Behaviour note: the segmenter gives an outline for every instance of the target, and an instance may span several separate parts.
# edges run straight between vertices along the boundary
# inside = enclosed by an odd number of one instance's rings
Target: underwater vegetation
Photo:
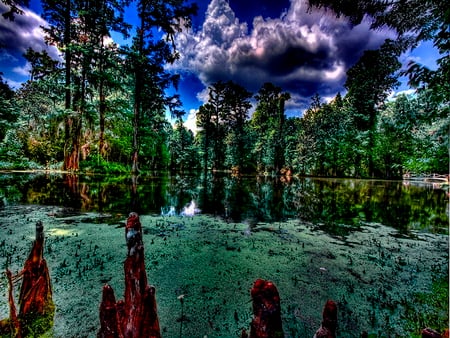
[[[147,215],[140,215],[141,230],[129,224],[123,214],[88,213],[66,208],[30,205],[14,205],[0,208],[0,265],[14,271],[21,271],[29,252],[30,225],[40,219],[46,226],[45,254],[52,283],[55,322],[48,335],[55,337],[94,337],[102,326],[99,312],[104,284],[103,294],[111,295],[111,290],[126,297],[126,271],[134,271],[135,265],[124,270],[124,261],[141,252],[136,245],[142,240],[145,274],[158,292],[158,319],[161,337],[188,337],[239,337],[243,330],[248,329],[254,318],[251,289],[257,279],[268,281],[277,286],[283,332],[286,337],[312,337],[322,324],[321,306],[331,299],[336,303],[338,314],[336,332],[337,337],[355,337],[366,331],[368,337],[377,337],[388,331],[392,336],[419,337],[426,326],[442,333],[448,326],[448,235],[411,230],[407,233],[376,223],[362,222],[356,230],[341,234],[329,234],[313,224],[295,219],[277,222],[263,222],[251,220],[236,222],[204,215],[195,215],[191,217]],[[9,305],[6,297],[0,300],[0,317],[8,317]],[[0,290],[7,294],[8,284],[6,279],[0,279]],[[139,281],[144,281],[142,263]],[[131,236],[123,236],[128,227]],[[115,298],[107,304],[118,304]],[[142,283],[144,291],[149,283]]]

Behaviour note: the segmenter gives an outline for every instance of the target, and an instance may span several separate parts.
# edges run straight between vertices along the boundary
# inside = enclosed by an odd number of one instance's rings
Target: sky
[[[291,98],[286,104],[287,116],[300,116],[308,106],[313,95],[317,93],[325,100],[331,99],[338,93],[345,94],[346,71],[356,63],[365,50],[377,49],[386,38],[395,38],[394,32],[387,30],[369,30],[370,22],[366,20],[353,28],[345,18],[336,18],[331,12],[315,9],[308,11],[306,0],[265,0],[253,1],[231,0],[196,0],[199,10],[191,28],[178,35],[175,41],[181,58],[175,63],[167,66],[167,70],[182,75],[179,90],[188,123],[194,122],[196,109],[207,101],[207,87],[218,80],[226,81],[232,80],[255,94],[265,82],[271,82],[290,93]],[[29,78],[28,67],[22,55],[29,46],[37,50],[47,49],[54,58],[58,57],[58,49],[45,45],[42,31],[39,27],[47,23],[37,14],[41,11],[39,0],[32,0],[29,8],[12,23],[0,17],[0,43],[5,47],[0,50],[0,70],[8,83],[16,88]],[[416,49],[403,55],[400,60],[405,64],[412,59],[434,68],[438,54],[431,43],[424,43]],[[130,7],[125,18],[131,23],[136,19],[136,13]],[[118,44],[126,44],[117,33],[112,37]],[[398,90],[408,90],[404,83]],[[4,5],[0,2],[0,11],[4,12]]]

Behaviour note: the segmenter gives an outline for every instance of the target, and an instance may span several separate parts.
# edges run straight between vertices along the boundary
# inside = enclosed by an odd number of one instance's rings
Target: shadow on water
[[[400,181],[386,181],[366,180],[297,178],[286,182],[279,178],[265,177],[233,177],[228,175],[208,174],[208,176],[162,174],[152,177],[67,175],[57,174],[2,173],[0,177],[0,204],[26,204],[53,205],[65,207],[66,212],[95,212],[126,215],[132,210],[142,214],[181,215],[193,216],[197,213],[213,215],[232,222],[245,222],[251,223],[280,221],[292,218],[298,218],[333,235],[345,235],[367,222],[380,223],[394,228],[403,234],[407,234],[412,230],[422,230],[437,233],[448,233],[448,198],[444,189],[435,189],[430,185],[407,185]]]

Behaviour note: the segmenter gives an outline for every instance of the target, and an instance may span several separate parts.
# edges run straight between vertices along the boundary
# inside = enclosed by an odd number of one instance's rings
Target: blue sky
[[[345,18],[337,18],[331,13],[320,10],[307,11],[306,0],[267,0],[253,1],[231,0],[198,0],[199,14],[194,18],[192,28],[177,36],[176,42],[181,58],[174,64],[166,67],[169,71],[179,73],[182,78],[179,90],[188,119],[194,118],[196,109],[207,99],[207,86],[218,80],[233,80],[255,94],[264,82],[272,82],[290,93],[292,98],[286,105],[288,116],[299,115],[309,104],[311,97],[317,92],[323,99],[330,99],[340,92],[344,94],[345,73],[359,58],[365,50],[378,48],[386,37],[395,38],[394,32],[387,30],[369,30],[369,21],[363,21],[360,25],[352,27]],[[0,43],[5,46],[0,51],[0,70],[10,85],[17,87],[29,78],[27,65],[21,56],[29,46],[39,51],[44,48],[55,58],[58,54],[57,48],[45,46],[39,25],[46,25],[38,14],[40,10],[39,0],[33,0],[28,11],[12,23],[0,17]],[[404,64],[412,59],[433,67],[438,54],[430,42],[402,56]],[[127,13],[127,19],[131,24],[136,16],[131,6]],[[126,43],[114,34],[117,43]],[[404,83],[398,90],[408,90]],[[4,6],[0,2],[0,11],[4,12]]]

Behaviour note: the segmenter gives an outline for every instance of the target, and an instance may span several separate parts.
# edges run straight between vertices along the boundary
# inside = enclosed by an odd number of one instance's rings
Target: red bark
[[[52,291],[49,272],[46,261],[43,257],[44,240],[43,227],[42,223],[38,222],[36,225],[36,240],[30,253],[28,258],[25,263],[23,271],[23,280],[19,300],[20,306],[19,315],[23,317],[32,314],[37,314],[41,315],[45,314],[46,310],[52,303]]]
[[[337,306],[335,302],[331,300],[328,300],[325,305],[322,314],[323,318],[321,327],[317,330],[314,337],[317,338],[336,338],[337,320]]]
[[[422,330],[421,335],[422,333],[422,338],[447,338],[449,337],[449,333],[448,329],[445,330],[443,334],[442,334],[437,331],[430,328],[426,328]]]
[[[255,281],[255,282],[251,290],[251,294],[253,305],[253,319],[251,323],[250,334],[250,338],[267,338],[284,337],[282,325],[280,299],[278,291],[276,287],[272,282],[259,279]]]
[[[9,283],[9,298],[10,312],[9,325],[14,332],[11,336],[18,337],[27,336],[30,330],[36,334],[43,333],[51,327],[53,323],[54,305],[52,298],[52,290],[49,272],[46,261],[43,257],[44,242],[43,223],[39,221],[36,224],[36,239],[22,270],[17,276],[12,276],[11,272],[7,270],[7,275]],[[22,284],[19,299],[19,314],[16,316],[16,309],[13,297],[13,280],[20,278],[22,276]],[[33,326],[37,320],[37,327]],[[0,327],[2,331],[5,327]]]
[[[105,285],[103,288],[102,301],[100,307],[100,319],[101,327],[99,332],[98,337],[107,338],[122,338],[123,336],[119,329],[118,320],[118,316],[115,297],[113,289],[109,285]]]
[[[105,285],[103,289],[103,297],[100,309],[100,317],[101,327],[97,337],[106,338],[143,338],[147,337],[156,338],[161,338],[156,302],[155,287],[148,285],[144,259],[144,249],[142,241],[142,229],[139,217],[136,213],[131,213],[127,221],[125,232],[128,250],[128,254],[124,263],[125,283],[125,293],[123,301],[115,302],[113,290],[110,286]]]

